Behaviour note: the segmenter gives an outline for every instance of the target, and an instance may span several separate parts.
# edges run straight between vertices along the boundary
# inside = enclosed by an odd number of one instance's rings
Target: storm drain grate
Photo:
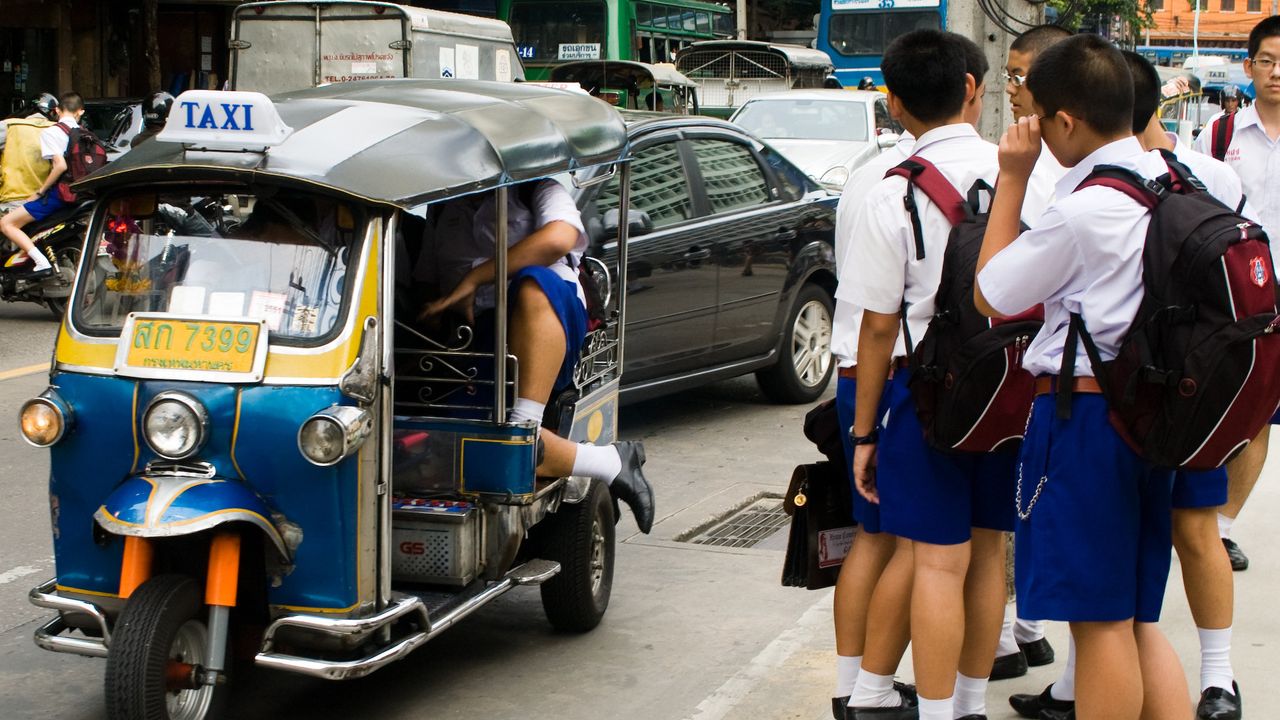
[[[679,539],[690,543],[720,547],[749,548],[756,546],[788,527],[790,519],[784,511],[782,498],[777,496],[761,496],[692,532]]]

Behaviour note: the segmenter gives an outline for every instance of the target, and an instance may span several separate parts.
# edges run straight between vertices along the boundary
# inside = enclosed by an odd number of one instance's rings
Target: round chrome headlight
[[[355,452],[372,430],[372,418],[369,413],[359,408],[348,406],[333,406],[314,415],[302,424],[298,434],[299,451],[312,463],[323,466],[333,465]]]
[[[19,413],[20,429],[25,440],[30,444],[37,447],[49,447],[62,438],[65,433],[69,419],[60,402],[49,392],[25,402]]]
[[[156,396],[148,406],[143,416],[143,434],[147,443],[156,454],[168,460],[180,460],[193,456],[200,448],[206,439],[208,426],[207,410],[197,401],[184,393],[165,391]]]

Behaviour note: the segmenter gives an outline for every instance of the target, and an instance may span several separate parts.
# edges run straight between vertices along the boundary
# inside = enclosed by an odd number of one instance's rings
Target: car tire
[[[820,396],[826,388],[834,369],[834,363],[831,352],[833,301],[830,295],[816,284],[805,284],[798,292],[784,323],[778,363],[756,373],[757,381],[765,395],[774,402],[793,404],[811,402]]]
[[[601,621],[608,607],[613,578],[615,550],[615,517],[608,487],[601,480],[592,480],[587,495],[577,504],[564,503],[542,522],[546,525],[541,557],[561,563],[561,572],[541,586],[542,605],[550,623],[557,631],[581,633],[594,629]]]

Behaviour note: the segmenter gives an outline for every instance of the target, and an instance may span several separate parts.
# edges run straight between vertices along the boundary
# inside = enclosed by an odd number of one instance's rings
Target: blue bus
[[[1135,51],[1157,65],[1177,67],[1182,67],[1184,61],[1193,55],[1193,48],[1188,46],[1141,45],[1136,47]],[[1198,51],[1201,56],[1220,56],[1229,58],[1231,62],[1242,62],[1247,56],[1247,49],[1243,48],[1208,47],[1201,46]]]
[[[878,86],[884,86],[880,66],[884,50],[890,42],[902,34],[919,29],[944,29],[948,0],[822,0],[819,21],[817,47],[829,55],[835,67],[835,73],[843,87],[855,88],[863,77],[871,77]]]

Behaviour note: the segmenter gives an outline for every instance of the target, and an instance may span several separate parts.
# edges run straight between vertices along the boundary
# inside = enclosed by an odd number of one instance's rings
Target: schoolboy
[[[892,678],[908,643],[908,616],[902,603],[877,610],[877,624],[870,628],[867,623],[873,589],[884,599],[910,596],[909,544],[903,543],[907,557],[897,559],[894,571],[879,585],[898,545],[898,538],[879,532],[879,506],[868,502],[854,488],[854,516],[859,524],[856,539],[845,559],[835,590],[834,611],[837,658],[837,686],[832,702],[834,719],[842,720],[855,690],[865,656],[871,678]],[[845,184],[838,206],[835,242],[838,278],[832,347],[838,363],[837,405],[847,459],[853,457],[853,448],[847,431],[853,426],[856,391],[856,353],[862,310],[852,303],[854,224],[866,197],[888,170],[910,157],[916,138],[904,130],[898,142],[859,168]],[[974,92],[965,101],[964,120],[976,127],[982,113],[982,98],[989,65],[980,47],[965,37],[949,33],[945,36],[964,52],[966,73],[975,79]],[[863,679],[863,694],[876,694]],[[853,480],[851,463],[848,468],[851,485]]]
[[[1029,668],[1051,664],[1055,658],[1054,650],[1045,636],[1043,622],[1016,618],[1016,612],[1005,620],[991,676],[992,681],[1024,676]],[[1025,84],[1025,77],[1034,60],[1043,50],[1064,39],[1071,37],[1072,32],[1058,25],[1046,24],[1030,28],[1017,36],[1011,43],[1003,73],[1004,89],[1009,98],[1011,111],[1015,119],[1031,114],[1034,99]],[[1051,198],[1054,186],[1066,171],[1048,151],[1041,153],[1031,179],[1038,193]]]
[[[904,206],[907,181],[896,176],[883,179],[868,193],[854,230],[852,302],[864,309],[858,347],[859,374],[853,431],[855,477],[860,494],[880,505],[881,529],[911,543],[910,629],[921,720],[945,720],[985,715],[985,691],[1003,614],[1004,543],[1001,532],[1011,528],[1013,463],[1010,455],[951,456],[931,450],[925,442],[907,386],[906,349],[899,332],[902,307],[913,337],[922,337],[931,315],[951,223],[922,192],[914,192],[925,253],[917,254],[910,216]],[[964,52],[946,33],[922,30],[903,35],[892,43],[882,62],[891,114],[917,138],[913,154],[932,162],[955,187],[965,192],[976,180],[995,181],[995,149],[964,121],[966,101],[976,91],[975,79],[965,73]],[[885,703],[861,704],[851,697],[852,717],[902,718],[917,717],[911,708],[865,710]]]
[[[1280,254],[1280,151],[1280,16],[1274,15],[1259,22],[1250,33],[1244,69],[1253,82],[1256,95],[1254,103],[1235,113],[1233,133],[1224,160],[1240,177],[1246,194],[1256,209],[1263,227],[1271,237],[1273,258]],[[1233,569],[1240,571],[1248,568],[1248,557],[1230,537],[1232,526],[1258,479],[1266,460],[1270,429],[1268,425],[1227,467],[1229,478],[1229,499],[1219,512],[1220,537],[1231,558]],[[1197,138],[1196,149],[1208,154],[1213,127],[1208,124]],[[1280,422],[1280,413],[1271,423]]]
[[[1133,86],[1123,57],[1109,42],[1095,35],[1077,35],[1043,51],[1030,70],[1027,83],[1035,99],[1036,114],[1011,125],[1000,144],[1000,180],[978,264],[975,300],[981,311],[993,316],[1014,314],[1031,305],[1044,302],[1046,323],[1028,349],[1023,366],[1037,376],[1037,393],[1021,452],[1015,577],[1021,617],[1069,621],[1077,647],[1076,714],[1083,718],[1177,718],[1190,716],[1185,680],[1176,655],[1157,627],[1171,557],[1170,509],[1172,473],[1156,471],[1134,454],[1113,429],[1082,342],[1075,347],[1075,374],[1069,418],[1058,418],[1054,393],[1066,347],[1071,312],[1081,314],[1104,359],[1112,359],[1142,298],[1142,249],[1151,214],[1123,193],[1102,186],[1075,190],[1097,164],[1119,165],[1151,179],[1168,171],[1160,156],[1145,152],[1132,133]],[[1070,169],[1057,186],[1056,198],[1033,228],[1019,235],[1018,214],[1043,138],[1059,162]]]

